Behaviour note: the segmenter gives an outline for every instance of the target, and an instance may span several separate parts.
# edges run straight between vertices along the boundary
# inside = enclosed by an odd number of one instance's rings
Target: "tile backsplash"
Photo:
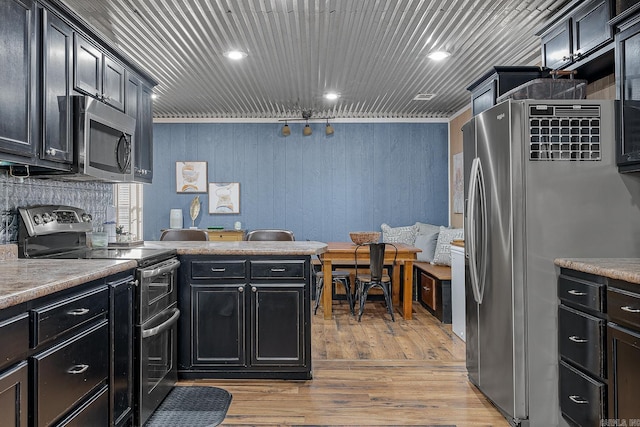
[[[22,179],[9,176],[4,172],[0,172],[0,244],[16,243],[18,238],[18,207],[41,204],[54,204],[74,206],[84,209],[94,217],[94,226],[101,225],[105,220],[105,213],[106,207],[113,204],[113,184],[100,182],[82,182],[27,178]]]

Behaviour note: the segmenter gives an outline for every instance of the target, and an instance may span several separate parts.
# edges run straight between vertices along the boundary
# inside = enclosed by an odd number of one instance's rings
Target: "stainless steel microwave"
[[[76,160],[76,171],[78,178],[84,176],[86,180],[91,179],[113,182],[134,182],[134,168],[133,163],[136,120],[120,111],[93,98],[85,96],[74,98],[74,145]]]

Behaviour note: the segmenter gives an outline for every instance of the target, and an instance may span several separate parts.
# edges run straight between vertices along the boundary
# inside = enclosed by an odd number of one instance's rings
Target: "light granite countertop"
[[[0,262],[0,309],[6,308],[82,284],[130,269],[137,267],[137,261],[91,260],[57,260],[35,259],[12,259]]]
[[[314,241],[201,241],[197,242],[193,241],[145,241],[144,248],[159,248],[176,249],[179,255],[285,255],[318,255],[324,253],[327,247],[326,243]]]
[[[559,258],[554,261],[557,266],[574,270],[606,277],[609,278],[622,280],[636,284],[640,284],[640,258]]]
[[[137,263],[133,261],[95,260],[75,260],[17,259],[17,245],[0,245],[0,309],[5,308],[25,302],[100,278],[136,267]],[[144,243],[145,248],[177,249],[178,255],[318,255],[325,252],[327,245],[321,242],[307,241],[281,242],[249,242],[245,241],[231,242],[149,241]]]

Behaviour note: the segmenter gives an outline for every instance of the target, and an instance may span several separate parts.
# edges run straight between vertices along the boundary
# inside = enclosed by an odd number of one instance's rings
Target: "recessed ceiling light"
[[[449,52],[445,51],[433,51],[427,55],[429,59],[431,59],[437,61],[443,60],[451,55]]]
[[[328,100],[336,100],[338,99],[340,95],[337,93],[333,92],[329,92],[324,94],[324,98]]]
[[[433,99],[436,95],[433,93],[419,93],[412,99],[414,100],[421,101],[425,101]]]
[[[247,57],[247,53],[239,50],[232,50],[228,51],[225,51],[223,55],[227,58],[233,60],[240,60],[246,57]]]
[[[152,93],[151,98],[153,99],[157,99],[158,97],[159,96],[155,93]]]

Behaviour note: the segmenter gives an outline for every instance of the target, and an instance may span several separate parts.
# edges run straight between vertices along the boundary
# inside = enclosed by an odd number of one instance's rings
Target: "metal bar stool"
[[[334,270],[332,273],[332,279],[333,283],[342,283],[345,288],[346,295],[351,314],[355,316],[353,297],[350,282],[350,272],[343,270]],[[315,303],[314,312],[314,316],[317,312],[324,286],[324,273],[321,271],[315,271],[316,281]]]

